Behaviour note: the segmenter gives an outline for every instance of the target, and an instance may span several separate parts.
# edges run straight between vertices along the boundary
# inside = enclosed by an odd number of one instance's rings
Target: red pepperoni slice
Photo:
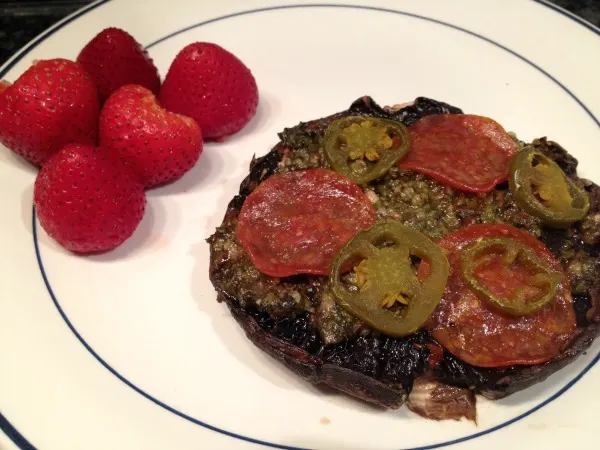
[[[491,191],[499,183],[507,180],[509,162],[518,149],[516,143],[497,122],[488,118],[474,115],[452,114],[426,116],[408,128],[410,139],[410,151],[400,163],[400,167],[427,175],[436,180],[462,191],[483,193]]]
[[[327,275],[336,252],[357,232],[374,224],[376,218],[373,204],[358,186],[339,173],[324,169],[311,169],[274,175],[268,178],[255,189],[247,198],[240,213],[236,234],[249,255],[255,267],[265,274],[276,277],[283,277],[301,273]]]
[[[478,224],[461,229],[441,239],[439,244],[445,251],[451,266],[451,272],[443,298],[428,323],[434,338],[451,353],[470,364],[481,367],[505,367],[515,365],[526,365],[542,363],[558,355],[571,340],[576,330],[576,320],[567,279],[560,286],[555,299],[531,315],[516,317],[506,315],[490,307],[485,301],[478,298],[462,279],[459,270],[461,249],[482,237],[510,237],[528,246],[539,257],[557,271],[562,270],[560,265],[546,247],[529,233],[504,224]],[[496,295],[511,295],[517,288],[527,286],[531,276],[530,269],[521,264],[515,263],[507,266],[501,262],[502,254],[477,272],[478,277]],[[428,269],[423,264],[420,275],[425,275]]]

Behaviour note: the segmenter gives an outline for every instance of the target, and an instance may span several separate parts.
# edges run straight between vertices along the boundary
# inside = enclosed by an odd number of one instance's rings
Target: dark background
[[[70,1],[60,0],[33,1],[29,0],[13,1],[0,0],[0,65],[29,41],[50,26],[72,12],[90,3],[90,0],[74,0]],[[600,0],[553,0],[554,3],[566,9],[600,27]]]

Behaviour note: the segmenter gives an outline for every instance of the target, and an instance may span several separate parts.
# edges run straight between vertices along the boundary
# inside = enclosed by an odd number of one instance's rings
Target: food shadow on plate
[[[211,216],[207,218],[204,231],[203,238],[206,239],[210,237],[222,223],[230,201],[239,193],[239,188],[242,181],[246,175],[242,175],[240,178],[236,177],[229,180],[224,180],[221,184],[223,187],[218,200],[216,204],[219,205],[218,210]],[[243,163],[244,169],[249,167],[251,160],[249,159]],[[205,250],[208,251],[208,245]]]
[[[11,168],[11,169],[16,168],[20,170],[33,175],[33,176],[37,176],[38,168],[34,166],[24,159],[5,147],[0,144],[0,165],[5,164]]]
[[[21,197],[21,209],[20,213],[22,222],[25,229],[31,234],[33,233],[32,226],[33,203],[34,187],[33,182],[23,190]]]
[[[218,303],[213,289],[208,279],[209,265],[209,248],[206,243],[201,242],[192,246],[190,253],[194,260],[191,285],[193,298],[199,310],[210,318],[214,331],[232,356],[237,359],[240,363],[276,387],[289,390],[303,391],[316,398],[347,408],[351,408],[358,411],[377,412],[383,412],[387,410],[360,400],[352,398],[332,388],[312,384],[299,377],[282,364],[255,346],[246,336],[229,311],[225,303]]]
[[[203,151],[198,161],[192,169],[191,169],[179,179],[171,183],[151,189],[147,193],[147,197],[157,197],[161,196],[165,197],[177,194],[187,194],[200,191],[201,190],[215,181],[223,171],[224,165],[223,155],[219,150],[217,143],[207,143],[204,147]]]
[[[222,188],[218,199],[216,203],[219,209],[207,219],[205,225],[203,238],[206,239],[211,236],[222,223],[226,213],[229,204],[235,196],[239,194],[240,186],[243,181],[248,174],[252,160],[252,156],[250,156],[239,165],[242,167],[242,175],[229,178],[230,174],[224,174],[222,179],[218,183]],[[253,157],[257,159],[267,154],[272,149],[272,145],[267,148],[256,148]],[[276,141],[273,142],[274,146]]]
[[[259,101],[256,113],[254,116],[243,129],[231,136],[226,138],[226,142],[235,144],[240,140],[248,136],[258,132],[269,124],[269,122],[279,115],[281,110],[281,104],[274,95],[264,91],[259,91]]]

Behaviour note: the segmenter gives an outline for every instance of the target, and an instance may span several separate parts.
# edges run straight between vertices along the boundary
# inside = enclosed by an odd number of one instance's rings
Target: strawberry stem
[[[7,88],[11,85],[11,83],[7,81],[3,80],[0,80],[0,94]]]

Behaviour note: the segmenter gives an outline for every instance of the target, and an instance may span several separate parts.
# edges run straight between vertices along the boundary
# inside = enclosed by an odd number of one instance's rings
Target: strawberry
[[[156,67],[146,51],[131,35],[120,28],[106,28],[93,38],[79,53],[77,60],[91,75],[98,85],[101,103],[104,103],[109,96],[120,87],[127,84],[138,84],[147,88],[158,95],[160,88],[160,78]]]
[[[106,149],[80,144],[70,144],[51,157],[38,173],[34,188],[34,202],[40,223],[49,235],[67,249],[77,253],[103,252],[117,247],[132,235],[143,217],[146,201],[145,194],[142,186],[126,166]]]
[[[196,120],[206,138],[220,138],[237,132],[243,128],[256,113],[258,101],[258,89],[252,73],[238,58],[218,45],[210,43],[194,43],[185,47],[176,57],[170,67],[160,92],[161,103],[168,110],[188,116]]]
[[[199,127],[193,119],[167,111],[161,107],[153,93],[144,87],[135,85],[127,85],[116,91],[107,101],[101,113],[99,126],[100,144],[118,154],[138,175],[143,185],[147,188],[158,186],[178,179],[195,165],[201,154],[203,147],[202,133]]]
[[[12,84],[0,89],[0,142],[35,165],[41,165],[54,153],[67,144],[72,142],[90,144],[95,144],[97,133],[97,122],[99,114],[98,96],[96,87],[90,76],[77,63],[64,59],[40,60],[27,70]]]

